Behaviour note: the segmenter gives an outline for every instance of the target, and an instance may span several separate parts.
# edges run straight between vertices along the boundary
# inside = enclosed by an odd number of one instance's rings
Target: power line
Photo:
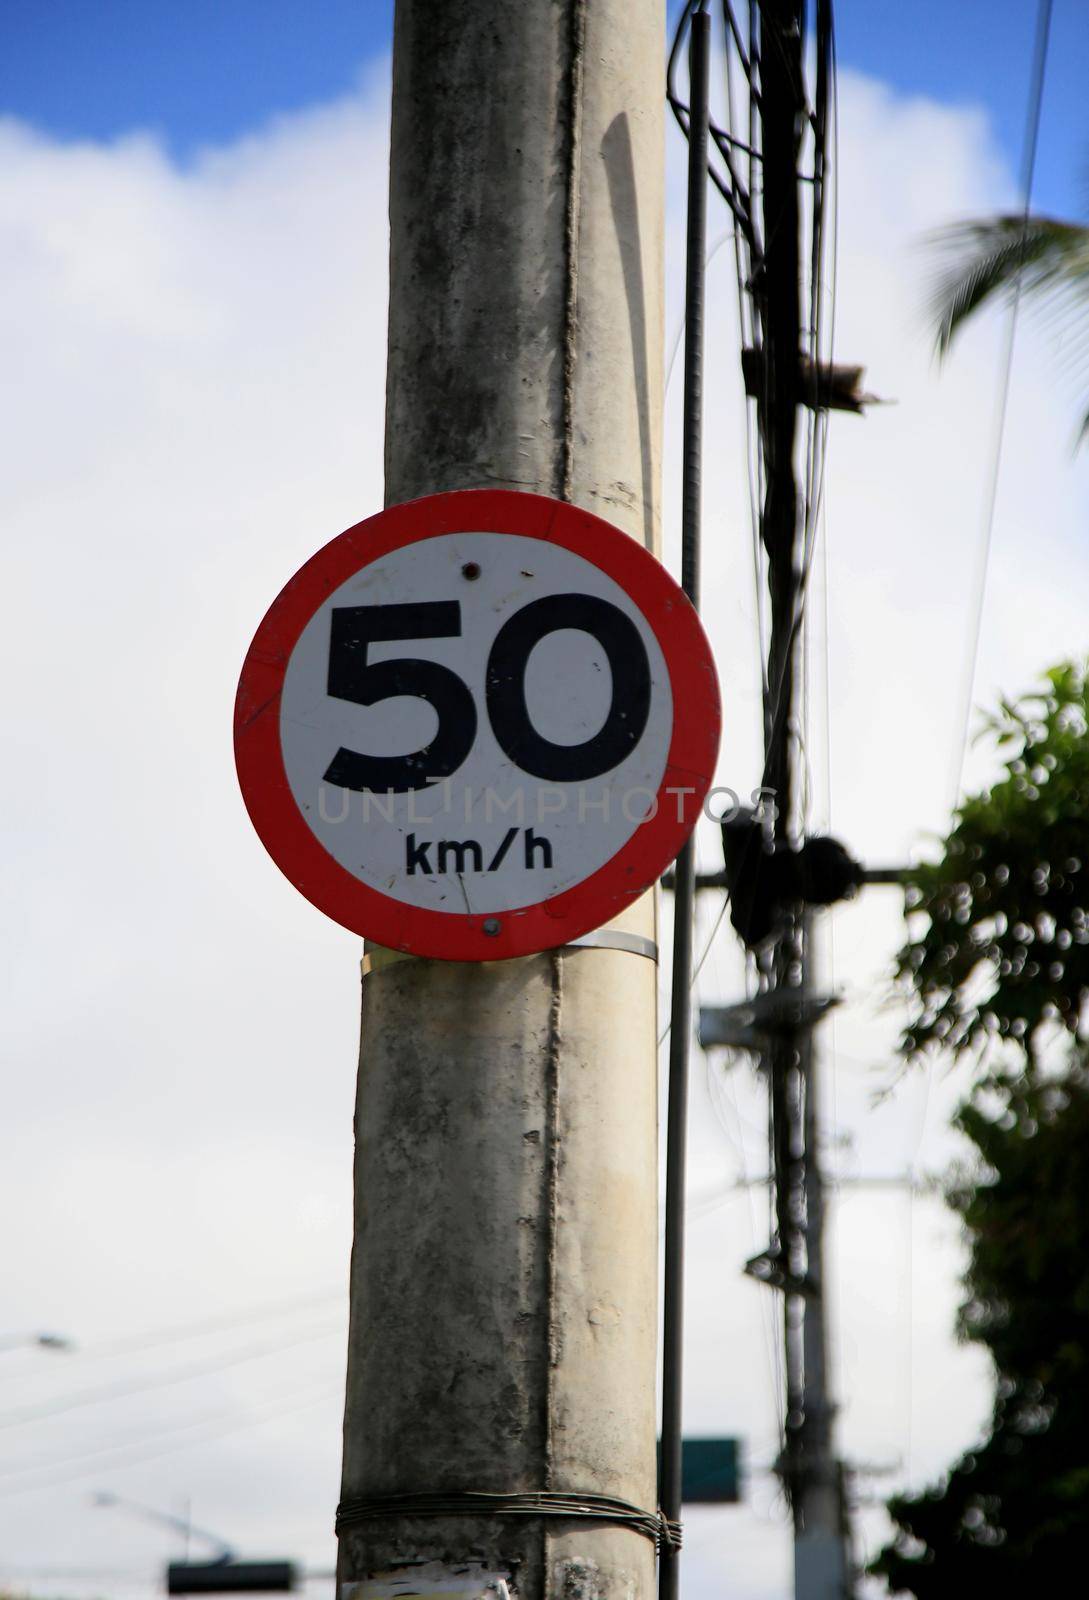
[[[326,1397],[341,1392],[339,1382],[307,1387],[286,1403],[278,1400],[273,1406],[239,1413],[235,1411],[162,1430],[164,1435],[202,1429],[196,1438],[172,1441],[156,1447],[112,1447],[83,1453],[57,1465],[73,1465],[76,1470],[63,1470],[38,1481],[17,1484],[0,1489],[0,1498],[12,1498],[18,1495],[61,1486],[103,1471],[116,1471],[215,1440],[234,1432],[256,1427],[316,1404]]]
[[[136,1438],[117,1439],[72,1452],[66,1452],[49,1459],[8,1464],[0,1467],[0,1479],[13,1479],[33,1478],[42,1472],[48,1474],[86,1460],[93,1462],[99,1458],[127,1452],[175,1435],[206,1427],[234,1421],[249,1415],[252,1408],[235,1405],[195,1417],[189,1416],[154,1427]],[[309,1384],[301,1392],[308,1392],[316,1386]],[[321,1384],[323,1391],[329,1385]],[[0,1494],[6,1491],[0,1485]],[[278,1394],[277,1402],[284,1397]]]
[[[1052,13],[1052,0],[1038,0],[1033,66],[1022,158],[1022,220],[1021,253],[1015,278],[1000,367],[1001,375],[992,426],[991,456],[985,491],[981,545],[977,555],[969,646],[966,656],[959,731],[951,780],[950,810],[954,810],[960,793],[974,690],[1004,439],[1016,333],[1022,290],[1025,245],[1030,214]]]
[[[674,369],[684,336],[686,324],[683,310],[670,349],[670,354],[666,367],[663,395],[667,397]],[[706,253],[705,268],[709,266],[723,246],[735,238],[735,230],[730,230],[719,237]]]
[[[249,1310],[195,1322],[169,1326],[141,1335],[134,1335],[79,1349],[79,1355],[85,1359],[104,1359],[147,1351],[166,1345],[180,1343],[253,1324],[295,1314],[314,1307],[347,1301],[344,1288],[319,1291],[254,1307]]]
[[[722,904],[705,942],[703,950],[693,967],[689,985],[689,993],[693,989],[711,951],[712,946],[724,920],[729,906],[729,894],[724,892]],[[659,1048],[670,1035],[672,1025],[672,1017],[669,1018],[657,1041]]]
[[[248,1346],[225,1355],[188,1364],[158,1375],[131,1381],[124,1380],[75,1392],[51,1401],[25,1406],[0,1414],[0,1428],[8,1428],[62,1414],[75,1409],[173,1385],[216,1373],[244,1363],[280,1353],[301,1344],[342,1332],[342,1325],[338,1323],[308,1330],[289,1339]]]
[[[346,1301],[344,1288],[331,1288],[251,1307],[247,1310],[218,1317],[171,1325],[150,1331],[89,1344],[75,1343],[71,1351],[80,1363],[102,1361],[125,1355],[141,1354],[164,1346],[182,1343],[254,1324],[297,1314],[313,1307]],[[26,1372],[19,1376],[25,1382]]]

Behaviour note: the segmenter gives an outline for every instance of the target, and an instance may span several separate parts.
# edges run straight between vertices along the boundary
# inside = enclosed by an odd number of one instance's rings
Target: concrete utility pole
[[[824,1272],[824,1188],[819,1107],[819,1064],[812,1025],[799,1029],[797,1044],[803,1097],[804,1199],[804,1287],[801,1327],[801,1425],[798,1442],[797,1514],[795,1520],[795,1600],[842,1600],[849,1592],[850,1553],[842,1466],[834,1449],[835,1404],[831,1398],[827,1354],[827,1318]],[[814,918],[808,914],[804,919],[803,994],[809,996],[814,955]]]
[[[701,1043],[755,1052],[768,1077],[775,1212],[774,1237],[745,1270],[783,1294],[786,1427],[778,1468],[789,1497],[794,1525],[795,1600],[846,1600],[851,1584],[843,1474],[834,1450],[834,1410],[828,1392],[823,1264],[823,1196],[813,1027],[833,1002],[810,992],[812,907],[832,905],[866,881],[895,881],[896,872],[866,873],[835,839],[808,838],[794,783],[795,691],[805,592],[823,450],[820,421],[808,441],[806,495],[798,492],[798,409],[861,411],[871,398],[858,389],[863,369],[826,360],[821,337],[823,247],[829,116],[834,74],[832,0],[763,0],[750,10],[747,38],[727,6],[726,51],[749,84],[748,118],[710,129],[717,153],[709,171],[734,216],[739,286],[752,305],[751,346],[741,351],[745,391],[755,400],[765,483],[759,530],[767,561],[771,631],[765,675],[763,792],[774,797],[773,828],[751,812],[723,824],[724,872],[695,878],[694,888],[726,888],[734,927],[759,964],[761,992],[751,1001],[701,1012]],[[697,28],[699,0],[690,0],[680,17],[669,69],[669,100],[692,145],[692,117],[672,80],[685,25]],[[814,96],[807,92],[805,30],[808,10],[814,17]],[[801,234],[808,233],[809,307],[803,323]],[[681,857],[673,878],[679,908],[684,890]],[[746,181],[741,155],[750,157]]]
[[[355,1222],[338,1578],[367,1596],[415,1590],[579,1599],[651,1596],[654,1543],[634,1526],[590,1517],[467,1513],[465,1494],[613,1496],[654,1512],[657,1223],[655,908],[649,895],[590,945],[497,964],[448,964],[369,950],[364,961],[362,1035],[356,1118]],[[553,495],[597,512],[654,549],[659,537],[663,197],[663,0],[397,0],[394,47],[391,170],[391,284],[386,440],[387,503],[443,490],[493,485]]]
[[[822,1241],[823,1198],[818,1141],[816,1065],[811,1031],[817,1016],[809,1011],[810,919],[797,903],[784,920],[771,961],[772,994],[796,1020],[779,1030],[765,1057],[769,1078],[779,1253],[778,1280],[783,1290],[787,1418],[782,1474],[790,1496],[795,1526],[795,1600],[844,1600],[850,1585],[841,1469],[833,1451],[833,1409],[828,1395]],[[783,851],[798,845],[799,828],[793,793],[792,754],[795,666],[799,643],[798,614],[804,580],[799,537],[799,501],[794,462],[799,405],[815,402],[802,385],[799,166],[808,110],[803,61],[804,0],[762,0],[759,41],[764,260],[759,300],[763,366],[757,413],[768,484],[761,513],[761,537],[767,553],[772,622],[765,721],[765,783],[776,792],[775,846]],[[818,71],[827,68],[818,49]]]

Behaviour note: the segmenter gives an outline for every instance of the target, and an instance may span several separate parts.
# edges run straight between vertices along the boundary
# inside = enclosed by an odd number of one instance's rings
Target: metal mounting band
[[[675,1551],[681,1547],[681,1523],[666,1518],[660,1510],[649,1512],[621,1498],[590,1493],[554,1491],[507,1493],[450,1490],[442,1491],[395,1493],[347,1499],[337,1507],[335,1529],[338,1536],[351,1527],[379,1518],[404,1516],[551,1517],[593,1520],[626,1527],[653,1541],[657,1550],[664,1546]]]
[[[582,948],[614,949],[646,957],[654,962],[658,962],[658,947],[655,941],[647,937],[610,928],[605,928],[588,933],[560,947],[560,952]]]
[[[589,933],[558,947],[556,953],[560,954],[585,948],[594,949],[611,949],[644,957],[657,963],[659,954],[657,943],[648,937],[606,927]],[[399,962],[420,959],[408,952],[392,950],[379,946],[368,946],[365,950],[361,966],[363,977]]]

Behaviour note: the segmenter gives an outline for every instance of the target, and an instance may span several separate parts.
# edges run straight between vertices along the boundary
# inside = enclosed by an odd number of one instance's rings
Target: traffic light
[[[201,1563],[170,1563],[167,1568],[167,1595],[208,1595],[228,1593],[264,1593],[293,1591],[297,1586],[299,1575],[296,1565],[289,1561],[236,1561],[231,1558]]]

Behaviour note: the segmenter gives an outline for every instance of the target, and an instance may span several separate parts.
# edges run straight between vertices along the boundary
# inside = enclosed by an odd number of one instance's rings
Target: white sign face
[[[374,889],[421,909],[489,914],[548,900],[595,874],[629,841],[655,804],[667,763],[673,720],[671,684],[660,646],[638,609],[616,582],[579,555],[532,538],[471,531],[436,537],[392,551],[341,585],[315,613],[288,660],[280,709],[280,735],[285,769],[296,803],[323,847],[346,871]]]
[[[296,574],[266,615],[246,659],[236,705],[235,738],[240,781],[254,825],[275,860],[309,899],[354,931],[394,948],[451,959],[494,959],[554,947],[609,920],[659,877],[692,829],[713,771],[719,728],[718,692],[708,645],[690,604],[654,558],[611,525],[563,503],[507,491],[463,491],[391,508],[333,540]]]

